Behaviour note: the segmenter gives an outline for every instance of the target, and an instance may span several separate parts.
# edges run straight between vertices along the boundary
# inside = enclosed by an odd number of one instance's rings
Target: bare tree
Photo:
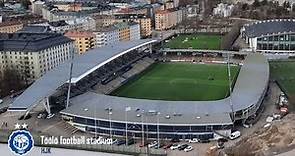
[[[7,69],[2,73],[2,77],[0,77],[0,96],[5,96],[9,95],[12,90],[17,91],[18,91],[24,88],[25,86],[20,74],[17,70],[13,69]]]

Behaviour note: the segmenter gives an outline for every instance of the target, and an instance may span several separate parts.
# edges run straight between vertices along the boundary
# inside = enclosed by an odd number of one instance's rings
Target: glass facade
[[[199,138],[213,138],[213,132],[216,130],[225,130],[230,129],[232,128],[232,124],[227,124],[229,125],[202,125],[190,126],[166,125],[159,125],[159,131],[162,139],[163,138],[172,138],[178,136],[182,138],[198,137]],[[123,121],[122,123],[116,122],[103,121],[99,120],[94,121],[93,119],[89,119],[78,117],[73,117],[73,122],[79,124],[81,124],[86,126],[86,131],[107,134],[111,133],[110,132],[110,125],[111,127],[113,136],[114,135],[125,135],[126,124]],[[128,136],[142,137],[142,131],[144,131],[145,135],[148,135],[149,138],[156,138],[157,136],[157,125],[146,125],[148,124],[143,125],[143,129],[142,128],[142,124],[141,123],[137,124],[129,124],[127,125],[128,129]]]
[[[260,50],[295,50],[295,34],[284,34],[280,35],[266,36],[258,38],[257,39],[257,49]]]

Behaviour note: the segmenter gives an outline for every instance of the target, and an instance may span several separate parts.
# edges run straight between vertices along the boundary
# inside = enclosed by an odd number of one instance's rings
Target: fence
[[[93,151],[110,153],[114,153],[130,155],[142,155],[161,156],[167,156],[165,150],[161,149],[141,148],[135,145],[130,146],[126,146],[122,145],[123,146],[111,145],[107,145],[97,144],[93,145],[87,144],[73,144],[69,145],[61,144],[56,144],[58,145],[53,144],[47,145],[41,144],[41,140],[40,135],[46,136],[50,136],[51,135],[34,132],[31,132],[32,135],[34,139],[34,146],[45,147],[61,148],[70,149],[82,150]],[[5,145],[8,141],[9,135],[13,132],[10,130],[0,130],[0,143],[5,143]]]

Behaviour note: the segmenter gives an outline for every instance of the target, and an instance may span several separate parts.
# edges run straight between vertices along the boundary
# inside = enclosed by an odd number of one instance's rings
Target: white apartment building
[[[105,28],[99,31],[95,31],[94,33],[96,37],[96,40],[95,47],[101,47],[115,43],[120,41],[119,30],[113,27],[105,27]]]
[[[60,34],[44,33],[15,33],[13,34],[0,34],[1,38],[0,39],[0,75],[7,69],[12,69],[16,70],[21,74],[23,79],[29,83],[33,82],[35,80],[43,75],[48,71],[53,69],[70,58],[70,54],[74,51],[74,45],[72,40]]]
[[[228,17],[231,16],[232,13],[234,8],[234,5],[225,4],[223,3],[219,3],[217,7],[213,9],[213,15],[218,16],[224,17]]]
[[[107,45],[114,44],[117,42],[122,41],[138,40],[141,38],[140,31],[140,26],[138,23],[132,22],[119,22],[121,23],[116,23],[113,25],[107,27],[103,27],[100,29],[94,32],[94,33],[96,37],[96,42],[95,47],[102,47]]]
[[[140,32],[140,25],[136,23],[132,22],[133,23],[129,23],[130,35],[130,40],[139,40],[141,35]]]

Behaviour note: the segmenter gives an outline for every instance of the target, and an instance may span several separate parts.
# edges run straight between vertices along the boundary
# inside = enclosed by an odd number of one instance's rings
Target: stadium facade
[[[271,54],[285,54],[294,55],[295,49],[295,19],[275,19],[271,20],[259,21],[251,24],[247,24],[242,27],[241,31],[241,35],[242,37],[253,51],[262,52],[262,53]]]
[[[104,95],[108,93],[98,91],[110,83],[110,89],[117,85],[122,85],[133,76],[125,74],[135,68],[134,64],[140,64],[143,70],[146,64],[152,64],[154,60],[151,55],[151,47],[155,40],[140,40],[138,41],[126,42],[97,49],[93,49],[84,55],[75,58],[74,63],[71,94],[70,106],[60,112],[64,120],[83,131],[102,134],[111,135],[125,136],[127,131],[127,136],[140,137],[157,138],[157,134],[161,138],[171,138],[175,137],[186,138],[194,137],[207,139],[212,138],[216,133],[229,136],[235,120],[244,120],[254,115],[259,108],[267,91],[269,76],[269,67],[267,59],[262,54],[251,54],[247,55],[241,68],[231,95],[225,99],[213,101],[169,101],[157,100],[137,99]],[[30,112],[37,104],[44,104],[45,108],[49,111],[50,106],[64,103],[66,97],[68,74],[69,62],[60,66],[55,70],[48,73],[34,83],[21,95],[16,99],[10,107],[8,111],[19,111]],[[103,88],[104,92],[110,90]]]

